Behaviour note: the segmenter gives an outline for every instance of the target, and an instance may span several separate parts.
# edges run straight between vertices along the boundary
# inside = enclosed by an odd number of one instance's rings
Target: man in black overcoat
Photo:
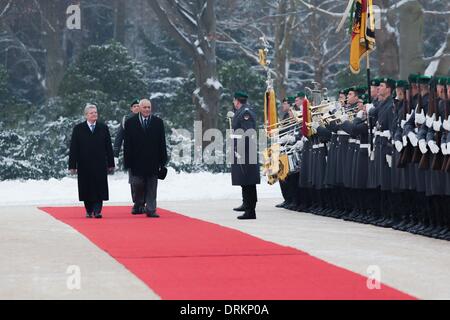
[[[88,104],[85,108],[85,121],[75,126],[73,130],[70,147],[69,160],[69,169],[72,174],[78,174],[78,184],[79,200],[84,202],[87,218],[102,218],[101,212],[104,200],[109,200],[107,176],[108,172],[112,173],[115,167],[111,139],[107,125],[98,121],[98,113],[95,105]]]
[[[130,182],[135,193],[134,205],[133,210],[144,206],[147,217],[154,218],[160,217],[156,212],[156,204],[158,177],[162,172],[167,171],[165,167],[168,159],[164,123],[160,118],[152,114],[152,106],[150,100],[143,98],[140,102],[140,112],[126,121],[124,135],[124,166],[130,173]]]

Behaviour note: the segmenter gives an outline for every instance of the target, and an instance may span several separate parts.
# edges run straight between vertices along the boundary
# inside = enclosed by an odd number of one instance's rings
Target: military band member
[[[289,174],[285,181],[279,181],[280,186],[284,201],[280,204],[275,206],[279,208],[295,209],[297,206],[297,189],[298,173]],[[296,97],[290,96],[283,99],[281,110],[282,115],[281,118],[283,120],[293,119],[293,114],[290,108],[295,105],[295,101]],[[281,130],[279,131],[280,135],[285,134],[290,128]],[[287,138],[294,137],[295,133],[293,131],[292,135],[284,136]]]
[[[358,95],[358,100],[357,104],[358,108],[355,118],[351,121],[346,121],[342,123],[341,128],[351,136],[355,138],[355,147],[352,162],[352,190],[350,192],[352,196],[352,203],[353,209],[349,215],[344,218],[347,220],[365,222],[364,218],[368,209],[368,197],[366,192],[367,188],[368,164],[368,153],[369,149],[368,138],[368,130],[366,104],[368,103],[368,97],[366,94]]]

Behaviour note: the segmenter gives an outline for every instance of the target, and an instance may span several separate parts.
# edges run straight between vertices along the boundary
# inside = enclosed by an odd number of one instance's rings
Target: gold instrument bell
[[[267,54],[266,49],[259,49],[259,64],[264,67],[267,65]]]

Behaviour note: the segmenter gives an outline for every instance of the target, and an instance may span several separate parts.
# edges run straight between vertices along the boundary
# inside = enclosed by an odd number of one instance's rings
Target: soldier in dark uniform
[[[358,140],[354,132],[345,130],[342,124],[348,121],[348,116],[345,117],[343,123],[339,126],[342,132],[339,136],[339,140],[343,142],[338,146],[342,147],[342,151],[341,155],[342,159],[342,166],[337,166],[343,168],[343,188],[342,190],[345,202],[346,215],[344,219],[352,220],[358,213],[353,192],[354,173],[355,171],[354,161],[356,161],[357,152],[359,148]],[[350,113],[357,113],[360,108],[359,98],[365,93],[366,89],[362,87],[351,87],[347,96],[347,110],[350,110]],[[347,147],[345,149],[345,143],[347,143]]]
[[[303,143],[303,147],[300,153],[300,165],[299,172],[298,189],[297,202],[298,204],[297,211],[302,212],[309,212],[312,205],[314,205],[312,197],[313,195],[311,189],[312,185],[310,179],[311,162],[312,152],[312,142],[306,137],[300,134],[300,138]],[[305,92],[299,92],[296,97],[295,106],[296,110],[303,112],[302,106],[303,101],[306,97]]]
[[[391,194],[392,204],[391,217],[393,221],[393,229],[397,228],[405,219],[406,221],[410,209],[409,205],[410,201],[404,197],[408,189],[409,183],[408,169],[407,171],[406,166],[399,167],[400,160],[404,146],[402,137],[403,133],[402,125],[406,120],[407,102],[407,91],[409,88],[409,82],[402,80],[396,81],[396,96],[394,100],[394,115],[391,127],[392,145],[394,146],[392,155],[391,176]]]
[[[140,99],[134,99],[130,106],[130,113],[124,116],[119,127],[114,143],[113,149],[115,158],[119,158],[124,138],[125,122],[130,118],[135,115],[139,113],[139,105]],[[134,205],[131,211],[133,215],[141,214],[145,214],[145,207],[139,207]],[[129,183],[131,188],[131,192],[133,203],[136,203],[136,191],[133,184],[131,182],[130,171],[129,173]]]
[[[375,138],[374,152],[373,157],[375,172],[375,187],[380,190],[379,215],[377,220],[371,220],[370,222],[382,227],[389,227],[393,225],[391,214],[391,199],[390,195],[391,187],[392,146],[391,141],[391,127],[394,115],[394,103],[392,95],[395,88],[395,81],[388,78],[383,78],[380,80],[379,95],[380,102],[378,107],[372,109],[368,116],[372,118],[371,124],[375,124],[374,134]]]
[[[380,194],[377,188],[377,174],[375,170],[374,154],[373,150],[374,146],[374,128],[373,117],[368,116],[367,121],[369,129],[368,135],[369,153],[368,173],[367,188],[367,192],[369,209],[366,212],[366,217],[365,222],[370,223],[374,220],[379,216],[379,204],[380,200],[379,198]],[[379,93],[380,79],[376,78],[371,80],[370,92],[371,96],[371,103],[366,108],[367,114],[369,115],[370,110],[374,110],[378,109],[380,101],[379,98]]]
[[[446,102],[444,108],[445,112],[444,112],[447,116],[443,122],[443,137],[441,141],[441,149],[445,156],[444,160],[443,173],[445,177],[445,196],[443,205],[444,209],[442,214],[443,222],[444,227],[443,227],[442,231],[438,233],[437,238],[441,239],[450,240],[450,172],[447,172],[445,167],[450,156],[450,104],[449,100],[450,94],[450,76],[447,80],[446,88],[447,92],[445,99]]]
[[[328,191],[329,200],[328,203],[328,210],[325,210],[324,215],[338,218],[342,215],[344,209],[342,196],[337,187],[337,172],[343,168],[337,167],[337,158],[339,147],[338,133],[339,125],[334,121],[322,126],[317,127],[317,134],[321,140],[328,141],[327,155],[327,159],[324,176],[324,184]],[[339,101],[338,107],[343,109],[347,102],[347,95],[349,91],[347,88],[339,92]],[[336,113],[337,109],[331,111],[331,113]]]
[[[419,91],[417,97],[417,106],[414,113],[405,125],[405,129],[407,136],[414,147],[416,147],[416,153],[423,154],[428,152],[426,140],[427,131],[426,120],[426,115],[428,114],[429,102],[429,83],[432,78],[425,76],[416,76]],[[429,213],[430,207],[429,198],[426,197],[427,186],[426,171],[419,168],[419,160],[415,160],[414,163],[416,194],[416,215],[417,219],[415,225],[407,229],[408,232],[415,233],[419,233],[423,230],[429,227]]]
[[[408,177],[408,190],[405,195],[407,198],[409,215],[403,224],[396,226],[399,230],[407,231],[414,227],[418,224],[420,213],[423,209],[423,202],[421,195],[418,191],[416,184],[417,180],[416,176],[417,168],[417,164],[413,162],[410,155],[410,159],[406,159],[409,163],[406,164],[405,170]],[[408,92],[409,111],[406,116],[405,122],[401,123],[402,129],[402,138],[404,147],[418,148],[417,143],[415,119],[415,111],[418,105],[419,99],[418,74],[412,74],[408,77],[410,92]]]
[[[442,122],[445,117],[445,104],[446,100],[445,96],[446,84],[447,79],[442,77],[432,78],[432,83],[430,95],[433,95],[434,99],[430,99],[430,103],[433,102],[434,106],[429,106],[434,113],[429,117],[426,123],[427,129],[427,133],[426,140],[429,151],[429,161],[427,169],[427,195],[430,204],[429,211],[429,227],[423,230],[422,234],[436,238],[442,230],[443,220],[442,215],[445,211],[444,205],[445,201],[444,197],[445,193],[445,177],[442,172],[442,163],[444,156],[441,150],[442,126]]]
[[[358,99],[358,111],[355,118],[351,121],[346,121],[342,123],[341,128],[356,140],[355,145],[356,147],[353,151],[354,154],[352,160],[352,189],[349,191],[352,195],[352,200],[353,210],[351,214],[345,218],[347,220],[363,222],[366,215],[368,200],[368,195],[366,191],[367,185],[368,159],[368,151],[369,147],[368,142],[368,131],[366,105],[368,101],[368,96],[365,94],[361,94]]]
[[[257,192],[256,185],[260,183],[260,174],[258,161],[257,146],[256,117],[255,113],[247,104],[248,95],[243,92],[235,92],[233,103],[236,111],[232,119],[233,139],[233,162],[231,166],[232,185],[237,185],[242,187],[242,194],[244,209],[245,213],[237,218],[239,219],[256,219],[256,214],[255,210],[257,201]]]
[[[295,209],[297,206],[297,188],[298,174],[293,173],[289,174],[285,181],[279,181],[280,187],[284,201],[280,204],[276,205],[276,207],[280,208]],[[291,96],[283,99],[283,103],[281,109],[282,115],[281,119],[286,120],[292,118],[293,115],[290,111],[291,106],[295,105],[295,97]],[[288,129],[280,130],[280,134],[286,133]]]

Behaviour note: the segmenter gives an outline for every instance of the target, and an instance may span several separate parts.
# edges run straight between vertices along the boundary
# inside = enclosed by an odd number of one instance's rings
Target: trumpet
[[[292,127],[294,125],[298,124],[302,124],[303,119],[303,115],[302,111],[291,108],[289,109],[293,116],[268,126],[266,126],[266,130],[273,130],[277,129],[281,130]],[[331,102],[327,102],[310,108],[311,111],[316,111],[311,113],[311,116],[314,117],[320,116],[328,112],[329,112],[330,108],[335,104]]]
[[[329,124],[333,122],[338,122],[339,124],[341,120],[342,122],[342,117],[345,115],[349,116],[348,117],[351,121],[358,112],[358,107],[354,107],[343,111],[342,109],[339,110],[332,114],[329,114],[322,117],[317,117],[313,120],[319,123],[320,125],[324,125]],[[307,123],[307,126],[311,127],[313,123]]]

